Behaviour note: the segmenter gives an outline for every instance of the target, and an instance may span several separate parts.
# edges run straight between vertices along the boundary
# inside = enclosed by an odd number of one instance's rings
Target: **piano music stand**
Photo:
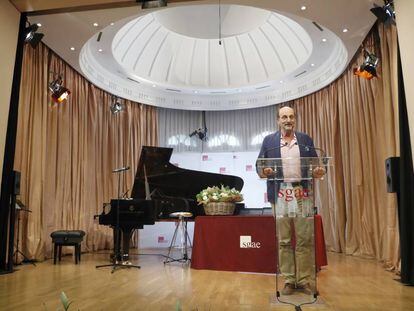
[[[136,268],[140,269],[141,267],[138,265],[134,265],[129,262],[129,260],[125,261],[123,260],[122,256],[120,249],[120,245],[119,238],[121,233],[119,216],[120,212],[120,205],[119,203],[122,198],[121,195],[121,173],[122,173],[129,169],[129,165],[125,167],[113,170],[113,173],[118,173],[118,198],[117,202],[116,223],[115,228],[116,236],[114,236],[115,240],[115,244],[114,255],[112,264],[98,265],[97,264],[96,268],[108,267],[112,267],[111,273],[115,272],[116,268]]]

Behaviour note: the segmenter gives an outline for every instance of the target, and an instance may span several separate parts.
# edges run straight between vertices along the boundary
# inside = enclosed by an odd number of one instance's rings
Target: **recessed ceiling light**
[[[344,33],[348,32],[348,30],[349,29],[345,28],[341,31]]]
[[[282,80],[278,81],[282,84],[284,81]]]
[[[70,50],[73,51],[75,50],[75,47],[70,47]]]
[[[151,86],[155,88],[157,86],[154,84]]]
[[[114,22],[111,22],[110,25],[113,26],[114,24]]]
[[[307,7],[305,6],[301,6],[301,10],[303,11],[307,9]]]
[[[95,27],[98,27],[99,25],[99,24],[95,22],[96,23],[93,23],[94,28]]]
[[[197,94],[199,92],[196,90],[193,92]]]
[[[103,50],[102,49],[98,49],[98,52],[102,52]]]
[[[39,27],[42,27],[42,24],[41,23],[37,23],[38,28]]]
[[[327,42],[327,40],[328,39],[324,38],[323,37],[322,42]]]
[[[311,63],[310,66],[313,67],[316,65],[313,63]]]

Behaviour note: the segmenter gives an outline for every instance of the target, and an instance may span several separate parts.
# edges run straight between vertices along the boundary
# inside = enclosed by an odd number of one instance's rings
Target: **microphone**
[[[116,173],[129,170],[130,168],[130,166],[124,166],[126,167],[117,168],[112,171],[114,173]]]
[[[280,149],[287,146],[288,144],[286,141],[284,144],[279,146],[265,149],[262,155],[267,152],[270,151]],[[261,157],[260,155],[259,158]]]
[[[127,195],[129,191],[129,189],[127,189],[122,195],[121,197],[124,199],[128,198],[127,197]]]
[[[304,147],[307,152],[308,152],[312,149],[311,148],[316,151],[320,151],[321,152],[321,156],[324,158],[322,163],[326,165],[328,161],[328,159],[326,159],[326,152],[321,148],[316,147],[312,146],[305,145],[299,144],[296,141],[295,145],[297,145],[301,147]]]
[[[315,150],[316,151],[320,151],[323,157],[326,157],[326,152],[322,149],[317,147],[305,145],[299,144],[296,142],[295,145],[297,145],[301,147],[304,147],[306,151],[310,151],[311,148]]]

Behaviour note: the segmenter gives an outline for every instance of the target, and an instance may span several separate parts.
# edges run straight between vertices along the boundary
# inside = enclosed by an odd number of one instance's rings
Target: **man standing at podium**
[[[302,193],[307,188],[306,181],[302,180],[306,173],[301,166],[300,157],[317,157],[313,141],[306,133],[295,131],[296,117],[293,108],[286,106],[279,108],[277,119],[280,130],[265,137],[258,158],[277,158],[288,159],[289,165],[282,165],[284,172],[275,172],[273,168],[269,167],[258,169],[258,173],[262,178],[274,177],[278,180],[267,180],[267,194],[276,218],[276,228],[279,239],[279,269],[286,282],[282,291],[282,295],[291,295],[297,288],[308,295],[312,293],[310,286],[313,264],[313,225],[305,211],[305,199],[297,196],[288,204],[277,199],[279,192],[288,191],[292,193]],[[325,173],[325,168],[318,167],[313,170],[313,178],[321,178]],[[296,248],[292,249],[291,236],[294,228],[296,238]]]

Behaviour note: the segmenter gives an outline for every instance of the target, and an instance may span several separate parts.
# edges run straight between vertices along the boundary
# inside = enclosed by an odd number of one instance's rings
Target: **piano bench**
[[[81,251],[81,243],[83,240],[84,235],[85,237],[85,232],[81,230],[61,230],[52,232],[50,236],[51,236],[53,245],[54,257],[54,264],[56,264],[57,254],[60,262],[61,260],[62,246],[75,246],[75,262],[77,265],[80,261]]]

